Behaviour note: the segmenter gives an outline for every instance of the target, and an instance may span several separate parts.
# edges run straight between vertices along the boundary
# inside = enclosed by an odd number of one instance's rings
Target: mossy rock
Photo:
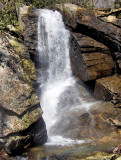
[[[13,46],[16,52],[20,54],[20,53],[24,53],[26,50],[26,49],[25,45],[19,42],[18,39],[12,36],[9,38],[8,39],[8,40],[11,45],[12,46]]]
[[[98,153],[93,153],[93,154],[89,156],[84,159],[81,160],[110,160],[114,157],[115,159],[115,155],[113,154],[111,154],[103,152],[96,152]]]
[[[30,105],[32,106],[39,103],[38,97],[37,97],[35,93],[33,93],[29,101]]]
[[[35,82],[36,78],[35,69],[34,63],[30,60],[26,59],[22,59],[22,63],[26,73],[26,78],[31,84],[31,80],[34,80]]]
[[[21,30],[21,32],[22,34],[25,28],[25,25],[22,19],[24,16],[29,15],[31,11],[33,8],[33,6],[32,5],[28,6],[23,4],[17,3],[16,6],[18,18],[19,26]]]
[[[14,155],[14,156],[18,154],[22,154],[25,150],[26,148],[30,146],[32,139],[30,135],[26,135],[28,136],[13,136],[9,137],[9,138],[5,146],[5,148],[6,152],[10,155]]]
[[[22,125],[24,130],[28,128],[29,126],[35,122],[41,117],[42,113],[43,113],[41,108],[40,107],[33,110],[28,112],[24,115],[20,121],[21,125]]]
[[[19,56],[21,60],[21,62],[23,66],[25,73],[25,78],[30,84],[35,82],[36,78],[36,73],[35,66],[31,59],[30,58],[29,54],[25,45],[23,44],[21,39],[18,39],[14,37],[9,35],[7,38],[12,47],[14,48],[16,52]]]

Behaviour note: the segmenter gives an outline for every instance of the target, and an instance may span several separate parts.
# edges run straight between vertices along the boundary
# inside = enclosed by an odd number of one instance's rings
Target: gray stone
[[[47,133],[46,129],[45,124],[42,118],[42,110],[39,101],[38,97],[36,95],[34,87],[36,80],[35,66],[31,59],[29,54],[27,51],[27,49],[22,42],[16,38],[11,36],[12,35],[0,33],[0,94],[0,146],[4,146],[6,142],[8,154],[10,150],[11,154],[13,154],[13,152],[11,147],[11,143],[13,143],[13,139],[10,144],[8,139],[12,139],[9,137],[13,137],[15,144],[13,148],[16,150],[19,148],[23,147],[23,149],[33,144],[34,143],[38,143],[38,141],[42,144],[46,142],[47,138]],[[28,137],[30,136],[32,138],[32,142],[27,143],[29,141],[25,138]],[[23,142],[25,139],[26,145]],[[17,140],[16,139],[15,141],[16,137],[18,137]],[[38,130],[37,128],[39,128],[39,131]],[[39,123],[39,127],[38,126]]]

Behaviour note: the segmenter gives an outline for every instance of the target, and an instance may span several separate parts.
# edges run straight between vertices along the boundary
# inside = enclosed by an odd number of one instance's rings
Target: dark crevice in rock
[[[40,108],[40,103],[36,104],[33,106],[29,106],[31,105],[26,106],[26,108],[29,108],[20,115],[15,112],[11,110],[6,109],[5,107],[0,104],[0,112],[6,115],[13,116],[15,116],[21,119],[23,119],[21,118],[29,112],[33,111],[35,109]]]
[[[16,100],[22,99],[21,100],[21,101],[26,100],[27,100],[31,99],[32,95],[36,92],[34,91],[35,90],[31,91],[29,96],[28,97],[24,94],[21,94]],[[28,108],[28,107],[27,106],[27,108]]]
[[[30,112],[34,110],[35,109],[40,108],[40,103],[37,104],[31,107],[30,105],[25,107],[27,108],[29,108],[20,115],[17,117],[21,119],[23,116],[27,114],[27,112]]]
[[[9,33],[12,37],[13,36],[17,38],[21,38],[21,40],[25,40],[24,39],[23,35],[18,32],[13,31],[9,31]]]
[[[20,117],[18,116],[20,115],[15,112],[11,110],[6,109],[4,106],[3,107],[1,103],[0,105],[0,112],[6,115],[13,116],[15,116]]]
[[[118,24],[110,23],[113,25],[119,28],[121,28],[121,26],[118,25]]]
[[[42,142],[40,139],[43,139],[43,137],[46,138],[47,141],[47,136],[46,126],[44,121],[42,117],[40,117],[38,121],[37,121],[31,125],[25,130],[17,132],[11,133],[4,137],[1,137],[1,139],[8,139],[9,137],[16,136],[23,136],[30,135],[34,137],[34,139],[35,143],[40,144],[40,145],[45,143],[46,142],[45,140],[46,139],[42,140],[45,141],[45,142]],[[38,138],[36,137],[39,137],[39,139]]]
[[[97,64],[90,65],[88,66],[87,64],[87,68],[96,67],[100,64],[100,65],[105,63],[95,63]],[[103,72],[108,71],[108,69],[106,70],[107,69],[103,70]],[[108,61],[107,64],[110,64]]]
[[[92,53],[98,52],[103,53],[107,51],[102,49],[103,48],[91,46],[84,45],[84,47],[82,44],[81,48],[81,52],[82,54],[85,53],[89,53],[87,54]],[[85,49],[87,50],[84,50]]]
[[[45,123],[42,117],[39,120],[34,123],[28,128],[26,130],[19,132],[17,132],[7,135],[5,138],[10,140],[5,144],[5,148],[3,145],[2,147],[2,143],[0,143],[1,147],[5,149],[8,154],[13,156],[22,154],[24,152],[29,148],[36,145],[36,146],[38,145],[39,146],[44,144],[47,140],[47,133]]]
[[[35,54],[30,54],[30,58],[35,64],[36,58]]]
[[[95,80],[91,80],[91,81],[84,82],[84,83],[87,87],[91,89],[92,93],[92,96],[94,91],[95,85]]]
[[[115,23],[111,22],[107,22],[108,24],[111,24],[119,28],[121,28],[121,26]],[[99,17],[97,18],[103,22],[105,22],[107,21],[105,19]]]
[[[98,58],[94,57],[96,58],[86,60],[90,62],[92,61],[95,60],[98,60]],[[106,59],[102,57],[101,60],[105,60]],[[95,65],[98,64],[97,62]],[[104,63],[99,63],[102,64]],[[108,61],[107,60],[107,62],[108,62]],[[91,65],[90,64],[90,66],[91,66]]]
[[[121,70],[117,61],[115,62],[116,66],[118,75],[119,74],[121,74]]]

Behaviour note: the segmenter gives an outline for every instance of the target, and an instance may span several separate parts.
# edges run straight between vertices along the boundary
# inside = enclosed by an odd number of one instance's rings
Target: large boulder
[[[95,90],[94,92],[95,98],[99,100],[103,100],[108,101],[113,100],[114,103],[118,103],[121,102],[121,76],[119,75],[115,75],[111,76],[103,78],[96,80]]]
[[[79,78],[84,81],[88,81],[97,79],[102,77],[111,75],[113,72],[114,67],[114,63],[112,57],[108,48],[104,45],[89,37],[77,33],[73,33],[71,37],[71,45],[70,54],[72,70],[74,74],[75,75]]]
[[[105,18],[101,18],[99,15],[99,12],[94,10],[95,11],[85,9],[73,4],[68,3],[64,3],[66,4],[56,6],[57,8],[63,15],[64,20],[67,26],[71,28],[73,32],[81,33],[90,37],[102,43],[108,47],[109,47],[112,52],[121,50],[121,30],[120,26],[109,23]],[[121,21],[120,19],[117,21]]]
[[[34,64],[31,60],[28,51],[27,53],[27,48],[23,45],[22,41],[18,40],[10,35],[6,34],[0,33],[0,93],[1,91],[0,98],[0,144],[1,148],[5,143],[7,148],[8,153],[15,154],[15,153],[18,154],[18,152],[15,152],[16,148],[18,150],[22,147],[20,144],[23,144],[23,139],[25,140],[26,144],[29,143],[28,147],[29,146],[34,143],[40,141],[41,144],[47,141],[47,136],[45,124],[42,118],[42,110],[37,96],[36,95],[34,87],[35,86],[36,78],[35,68]],[[12,146],[7,144],[11,144],[10,141],[10,137],[14,137],[17,136],[17,140],[14,140],[14,146]],[[39,132],[36,126],[38,126],[39,123],[40,127],[39,125]],[[34,132],[31,127],[32,125],[34,129]],[[17,145],[17,144],[19,141],[19,145]],[[14,153],[13,152],[13,147],[14,149]],[[40,120],[41,118],[41,122],[40,124]]]
[[[19,155],[21,154],[29,147],[37,145],[41,145],[46,142],[47,138],[47,135],[45,131],[46,129],[44,121],[42,117],[40,117],[40,119],[31,125],[27,130],[19,132],[18,134],[10,135],[8,139],[7,138],[7,143],[5,144],[5,148],[6,152],[10,155]]]

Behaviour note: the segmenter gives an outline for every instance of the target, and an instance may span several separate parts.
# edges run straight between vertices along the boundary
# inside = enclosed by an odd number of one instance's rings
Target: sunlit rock
[[[98,159],[105,160],[110,160],[115,158],[117,157],[113,154],[111,154],[103,152],[96,152],[98,153],[94,153],[90,155],[89,156],[84,158],[85,159],[79,159],[82,160],[100,160]]]
[[[108,22],[114,22],[116,20],[116,16],[111,16],[111,15],[107,17],[106,18]]]
[[[94,94],[96,98],[96,99],[101,100],[109,101],[114,99],[114,96],[119,94],[120,96],[121,92],[121,76],[119,75],[114,75],[112,76],[111,76],[103,78],[97,80],[96,83]],[[119,96],[118,96],[119,98],[121,97]],[[120,102],[120,99],[119,100]]]
[[[64,20],[66,25],[71,28],[72,31],[86,35],[102,43],[108,47],[113,51],[118,51],[121,49],[121,45],[120,40],[121,33],[120,24],[119,27],[110,23],[109,25],[107,21],[103,21],[103,19],[99,18],[97,15],[96,11],[85,9],[73,4],[67,3],[66,5],[66,3],[63,5],[58,5],[56,6],[58,10],[62,13],[63,17]]]
[[[71,39],[71,46],[70,53],[71,63],[73,74],[77,76],[79,78],[84,81],[88,81],[97,79],[102,77],[111,75],[113,72],[114,67],[114,63],[112,58],[110,54],[110,52],[108,48],[102,44],[91,38],[80,34],[77,34],[73,33],[73,35]]]
[[[41,144],[45,142],[47,139],[46,129],[45,124],[42,118],[42,110],[40,106],[40,103],[37,96],[36,95],[34,87],[36,78],[35,69],[34,63],[31,61],[30,56],[21,40],[17,40],[17,38],[13,37],[8,34],[4,34],[0,33],[0,64],[1,62],[0,69],[0,93],[1,91],[0,98],[0,138],[1,136],[0,143],[0,149],[6,143],[7,143],[10,136],[15,136],[13,135],[20,136],[21,135],[21,138],[19,140],[29,135],[32,136],[33,143],[38,143],[38,139]],[[34,123],[34,132],[33,129],[29,129]],[[13,152],[9,147],[11,146],[8,146],[8,151],[9,149],[11,150],[11,154],[13,154]],[[37,127],[39,123],[39,129],[38,131]],[[19,145],[20,149],[23,146]],[[35,135],[38,134],[39,132],[39,136]],[[41,122],[40,124],[40,120],[41,118]],[[16,149],[15,147],[14,145],[14,149]]]

